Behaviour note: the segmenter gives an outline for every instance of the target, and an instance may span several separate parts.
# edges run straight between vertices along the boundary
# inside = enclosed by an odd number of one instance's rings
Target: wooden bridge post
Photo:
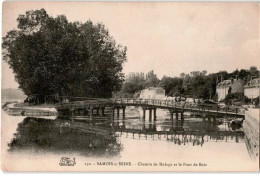
[[[173,117],[171,120],[171,124],[170,131],[173,131],[174,130]]]
[[[172,111],[170,112],[171,120],[172,122],[173,120],[173,116],[174,112]]]
[[[115,109],[116,108],[112,107],[112,116],[113,120],[115,116]]]
[[[101,116],[102,116],[106,115],[104,113],[105,107],[102,107],[101,110]]]
[[[124,106],[122,107],[123,111],[123,119],[125,119],[125,112],[126,106]]]
[[[183,129],[184,120],[185,119],[181,119],[181,126]]]
[[[171,121],[173,121],[173,116],[174,112],[171,108],[170,110],[169,108],[170,116]]]
[[[143,108],[143,119],[145,119],[146,112],[146,108],[144,106]]]
[[[176,120],[178,120],[179,113],[177,111],[176,114]]]
[[[123,124],[122,128],[125,129],[126,128],[125,121],[125,120],[122,121]]]
[[[88,109],[86,108],[84,108],[84,116],[87,116],[88,114]]]
[[[154,113],[154,122],[156,119],[156,108],[153,109]]]
[[[75,116],[76,116],[76,106],[73,110],[73,111],[72,115]]]
[[[184,114],[185,113],[181,112],[181,120],[184,120]]]
[[[151,121],[152,117],[152,110],[153,109],[149,108],[149,121]]]
[[[151,124],[153,125],[153,131],[156,131],[156,124],[155,123]]]
[[[117,118],[119,118],[119,114],[120,110],[118,106],[117,108]]]
[[[217,117],[213,117],[213,124],[216,124],[217,123],[216,118]]]

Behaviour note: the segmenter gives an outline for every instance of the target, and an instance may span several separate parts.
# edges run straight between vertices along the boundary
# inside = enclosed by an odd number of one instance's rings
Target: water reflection
[[[121,146],[118,142],[110,126],[106,126],[106,122],[96,127],[94,124],[87,121],[65,120],[58,119],[54,120],[51,120],[39,118],[26,117],[22,122],[18,124],[17,132],[14,134],[14,138],[12,140],[8,145],[10,149],[8,151],[25,150],[30,150],[30,152],[46,152],[50,151],[55,152],[77,152],[82,155],[91,156],[113,156],[118,155],[121,150]]]
[[[240,128],[235,131],[231,129],[226,119],[219,119],[215,121],[208,119],[185,117],[184,120],[169,119],[169,117],[163,115],[155,121],[152,119],[144,119],[134,116],[121,117],[112,119],[111,117],[104,118],[98,117],[90,117],[71,119],[59,119],[51,120],[40,118],[27,117],[19,124],[14,137],[9,144],[9,151],[13,152],[19,150],[28,150],[31,152],[77,152],[85,156],[119,156],[123,148],[123,144],[121,144],[121,138],[123,137],[135,139],[141,139],[149,141],[165,141],[177,146],[190,144],[193,146],[198,146],[203,147],[205,143],[214,142],[233,142],[237,143],[244,142],[244,133]],[[133,116],[134,110],[129,111]]]
[[[188,143],[192,143],[193,146],[202,146],[206,142],[227,142],[232,141],[237,143],[244,142],[244,134],[242,129],[238,129],[234,132],[229,125],[227,120],[223,119],[220,119],[214,122],[214,121],[197,118],[187,118],[184,120],[174,120],[162,119],[155,121],[149,121],[142,119],[129,120],[125,119],[117,119],[113,121],[112,126],[119,136],[123,136],[135,139],[158,140],[165,140],[172,143],[179,145],[185,145]]]

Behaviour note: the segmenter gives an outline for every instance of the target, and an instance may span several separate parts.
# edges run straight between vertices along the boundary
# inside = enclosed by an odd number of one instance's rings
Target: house
[[[165,90],[163,88],[159,87],[150,87],[142,90],[141,89],[140,98],[145,99],[165,99]]]
[[[244,92],[244,84],[243,80],[239,79],[228,79],[230,80],[225,80],[219,83],[216,88],[216,91],[218,95],[218,101],[221,101],[225,99],[229,92],[230,93],[239,93],[243,94]]]
[[[250,99],[253,99],[258,97],[259,95],[260,97],[260,78],[255,78],[257,79],[254,79],[248,82],[244,87],[244,95]]]

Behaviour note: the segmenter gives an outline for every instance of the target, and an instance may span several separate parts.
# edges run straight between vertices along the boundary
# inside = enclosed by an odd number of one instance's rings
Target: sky
[[[160,79],[164,75],[173,77],[178,76],[183,72],[188,74],[192,71],[199,71],[206,70],[210,73],[217,72],[223,70],[231,72],[237,69],[249,69],[250,66],[256,66],[260,69],[259,34],[259,17],[260,11],[257,3],[209,3],[205,2],[201,3],[197,2],[193,3],[151,2],[79,2],[5,2],[3,5],[2,35],[4,36],[10,30],[15,29],[17,25],[16,20],[19,14],[23,14],[28,10],[34,10],[44,8],[50,16],[65,15],[69,21],[78,21],[85,22],[90,19],[95,23],[102,22],[108,29],[112,37],[119,43],[127,47],[127,61],[124,65],[123,73],[127,74],[130,72],[147,72],[153,69]],[[2,88],[17,88],[18,84],[14,81],[14,77],[12,71],[5,62],[2,62]]]

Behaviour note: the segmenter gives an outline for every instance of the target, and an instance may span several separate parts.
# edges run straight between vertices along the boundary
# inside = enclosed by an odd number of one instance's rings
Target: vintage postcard
[[[12,2],[8,1],[3,3],[1,49],[2,47],[1,122],[1,171],[94,171],[133,172],[137,171],[150,172],[195,172],[259,171],[260,52],[259,39],[260,7],[258,3],[224,2],[41,2]]]

